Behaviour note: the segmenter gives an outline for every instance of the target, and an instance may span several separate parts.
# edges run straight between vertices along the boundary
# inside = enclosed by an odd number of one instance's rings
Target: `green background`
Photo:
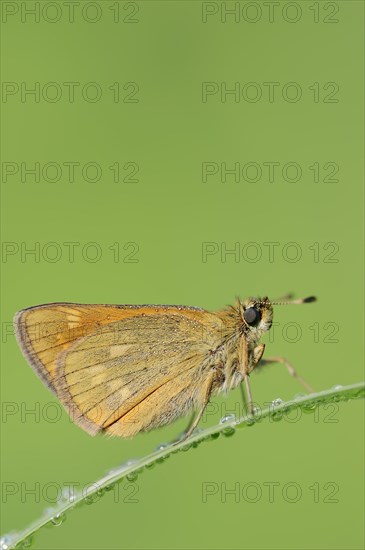
[[[202,21],[202,3],[190,1],[120,3],[120,22],[113,22],[112,2],[98,2],[102,17],[95,24],[81,19],[82,0],[71,24],[62,1],[62,18],[51,24],[52,8],[36,23],[30,15],[22,22],[20,12],[3,20],[2,80],[26,84],[58,82],[63,96],[55,102],[14,95],[3,98],[3,162],[16,162],[20,172],[2,180],[2,236],[5,248],[2,260],[2,400],[16,408],[2,420],[2,483],[17,483],[18,493],[3,499],[2,533],[25,527],[50,503],[25,492],[33,487],[76,482],[81,488],[121,462],[147,454],[161,442],[173,439],[184,427],[186,421],[128,440],[93,438],[71,423],[66,413],[51,423],[53,397],[31,370],[19,350],[9,327],[13,314],[24,307],[54,301],[93,303],[163,303],[197,305],[214,311],[233,301],[235,296],[264,295],[274,298],[292,290],[299,296],[317,294],[319,303],[301,307],[277,307],[275,337],[266,337],[266,355],[285,355],[317,390],[363,379],[363,303],[362,286],[363,166],[363,2],[297,2],[302,14],[296,23],[285,21],[295,13],[281,2],[271,23],[263,4],[261,18],[253,24],[254,11],[244,11],[236,22],[232,16],[221,22],[224,3],[211,3],[219,12]],[[136,503],[128,502],[129,487],[123,487],[116,503],[112,494],[71,514],[62,527],[41,531],[33,546],[40,549],[158,548],[345,549],[363,548],[363,403],[356,401],[306,416],[297,422],[266,423],[173,457],[140,477],[134,487]],[[298,162],[303,174],[298,182],[286,181],[279,168],[272,183],[264,170],[260,181],[221,181],[219,173],[202,182],[203,162],[235,164]],[[58,182],[21,178],[20,165],[73,162],[96,162],[103,170],[99,181],[85,181],[79,168],[72,183],[64,170]],[[287,399],[303,390],[279,365],[252,379],[253,398],[260,404],[278,397]],[[227,88],[255,81],[262,91],[262,98],[256,102],[213,95],[202,101],[202,82],[226,82]],[[218,411],[202,424],[213,425],[225,412],[240,407],[238,390],[216,401]],[[119,81],[123,100],[125,82],[138,83],[137,102],[114,102],[110,86]],[[98,82],[103,92],[99,102],[87,102],[78,91],[88,82]],[[299,102],[283,100],[283,84],[296,81],[303,92]],[[282,494],[286,483],[296,483],[303,495],[296,503],[290,502]],[[294,241],[303,255],[296,263],[285,259],[286,244]],[[138,163],[137,182],[123,182],[128,162]],[[218,493],[202,502],[203,483],[214,483]],[[62,82],[80,82],[72,104]],[[263,491],[257,502],[249,502],[256,492],[242,493],[250,482]],[[338,165],[337,181],[322,181],[329,172],[328,162]],[[263,82],[279,82],[272,103]],[[114,183],[110,166],[120,162],[121,180]],[[216,253],[203,259],[202,246],[212,242]],[[21,254],[22,248],[39,246],[39,257]],[[240,489],[239,501],[221,491],[236,486]],[[328,103],[328,82],[335,82],[339,90]],[[224,248],[240,247],[241,256],[223,255]],[[273,503],[268,496],[267,482],[277,484]],[[69,257],[66,242],[76,242],[74,262]],[[318,162],[321,169],[318,183],[314,181],[312,165]],[[279,243],[271,260],[265,242]],[[91,261],[94,248],[86,243],[97,243],[100,259]],[[314,101],[313,83],[319,83],[319,101]],[[120,261],[109,248],[119,242]],[[313,484],[319,486],[319,503],[314,497]],[[39,416],[24,412],[38,406]],[[302,334],[292,343],[298,325]],[[263,253],[253,262],[255,249]],[[330,503],[332,488],[339,487]]]

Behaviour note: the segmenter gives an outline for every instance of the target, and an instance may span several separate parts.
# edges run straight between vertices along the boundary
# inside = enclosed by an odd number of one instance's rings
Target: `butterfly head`
[[[242,322],[242,328],[245,333],[250,335],[255,339],[260,338],[261,334],[270,330],[273,320],[273,305],[297,305],[316,301],[315,296],[310,296],[311,297],[297,299],[277,300],[270,301],[267,297],[261,298],[255,297],[251,297],[239,302],[239,310]],[[283,298],[291,298],[291,295],[289,295]]]
[[[243,324],[243,328],[246,333],[250,333],[259,337],[262,333],[267,331],[271,328],[273,319],[273,306],[267,297],[262,298],[250,297],[240,303],[240,312]]]

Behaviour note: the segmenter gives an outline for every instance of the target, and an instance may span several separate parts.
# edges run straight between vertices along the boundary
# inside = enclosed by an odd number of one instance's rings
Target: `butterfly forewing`
[[[127,315],[129,310],[122,310],[114,306],[73,304],[68,302],[42,305],[26,309],[17,313],[14,320],[17,339],[24,353],[31,365],[50,389],[56,393],[53,382],[56,366],[56,361],[60,354],[67,349],[79,338],[97,331],[104,325],[122,318],[123,314]]]

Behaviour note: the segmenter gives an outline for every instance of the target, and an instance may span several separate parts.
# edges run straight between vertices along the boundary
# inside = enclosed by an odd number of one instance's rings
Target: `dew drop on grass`
[[[163,463],[166,459],[170,457],[170,454],[165,454],[167,455],[162,456],[158,458],[157,458],[155,462],[159,464]]]
[[[235,428],[231,427],[227,427],[222,430],[222,434],[226,437],[229,437],[235,434]]]
[[[158,445],[155,449],[156,452],[162,451],[171,445],[168,443],[162,443]]]
[[[138,473],[136,472],[132,472],[128,474],[127,474],[126,478],[129,482],[133,482],[137,480],[138,476]]]
[[[277,398],[273,400],[272,403],[273,406],[276,407],[282,404],[283,402],[284,401],[280,398]]]
[[[302,408],[304,413],[310,413],[314,412],[318,405],[318,403],[314,401],[315,402],[310,402],[303,405]]]
[[[220,419],[220,424],[224,424],[228,422],[234,421],[235,419],[235,415],[233,414],[228,414]]]
[[[90,505],[96,502],[104,495],[105,491],[105,490],[101,488],[96,491],[90,494],[86,495],[83,501],[85,504]]]
[[[270,414],[271,419],[275,422],[282,420],[283,416],[283,411],[279,410],[277,411],[273,410]],[[274,409],[279,406],[283,403],[283,400],[281,398],[277,398],[271,402]]]
[[[33,540],[32,536],[30,536],[19,542],[19,544],[17,544],[15,548],[18,549],[26,549],[30,548],[33,542]]]
[[[11,541],[10,537],[6,536],[1,537],[0,542],[0,550],[8,550],[10,546]]]
[[[336,403],[340,401],[341,401],[341,396],[337,394],[333,394],[335,395],[331,395],[328,401],[331,402],[336,402]]]
[[[61,513],[60,514],[56,514],[56,515],[52,517],[50,521],[53,526],[59,526],[64,522],[66,518],[65,514]]]
[[[360,388],[360,389],[356,391],[356,392],[351,395],[351,397],[355,398],[355,399],[364,397],[365,392],[364,388]]]
[[[241,426],[243,427],[247,426],[250,427],[254,425],[255,423],[256,425],[257,420],[255,418],[251,417]]]
[[[273,412],[271,415],[271,417],[274,422],[278,422],[282,420],[283,416],[283,415],[282,411],[276,411],[278,412]]]

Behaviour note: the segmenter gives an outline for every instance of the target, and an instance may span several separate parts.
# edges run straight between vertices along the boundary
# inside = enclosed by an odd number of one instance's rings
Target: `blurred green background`
[[[186,420],[130,440],[91,437],[73,424],[22,357],[10,325],[13,314],[24,307],[54,301],[94,303],[157,303],[197,305],[214,311],[233,301],[235,296],[264,295],[274,298],[291,290],[298,296],[317,294],[319,302],[302,308],[276,307],[274,334],[265,338],[267,355],[285,355],[317,390],[363,379],[363,250],[363,165],[363,4],[357,1],[276,3],[168,1],[110,2],[78,2],[71,7],[61,2],[2,2],[3,129],[2,296],[2,466],[3,496],[2,533],[22,528],[52,504],[56,489],[74,483],[80,489],[117,464],[150,452],[163,441],[170,441],[184,428]],[[33,546],[40,549],[158,548],[363,549],[363,402],[355,401],[304,416],[299,422],[263,423],[255,428],[175,456],[141,476],[134,484],[70,515],[62,527],[41,531]],[[279,397],[286,400],[303,390],[279,365],[251,378],[254,400],[261,404]],[[202,425],[212,425],[228,412],[240,412],[239,390],[217,400]],[[208,482],[216,494],[203,498]],[[26,172],[33,167],[40,176]],[[238,168],[235,175],[223,171]]]

